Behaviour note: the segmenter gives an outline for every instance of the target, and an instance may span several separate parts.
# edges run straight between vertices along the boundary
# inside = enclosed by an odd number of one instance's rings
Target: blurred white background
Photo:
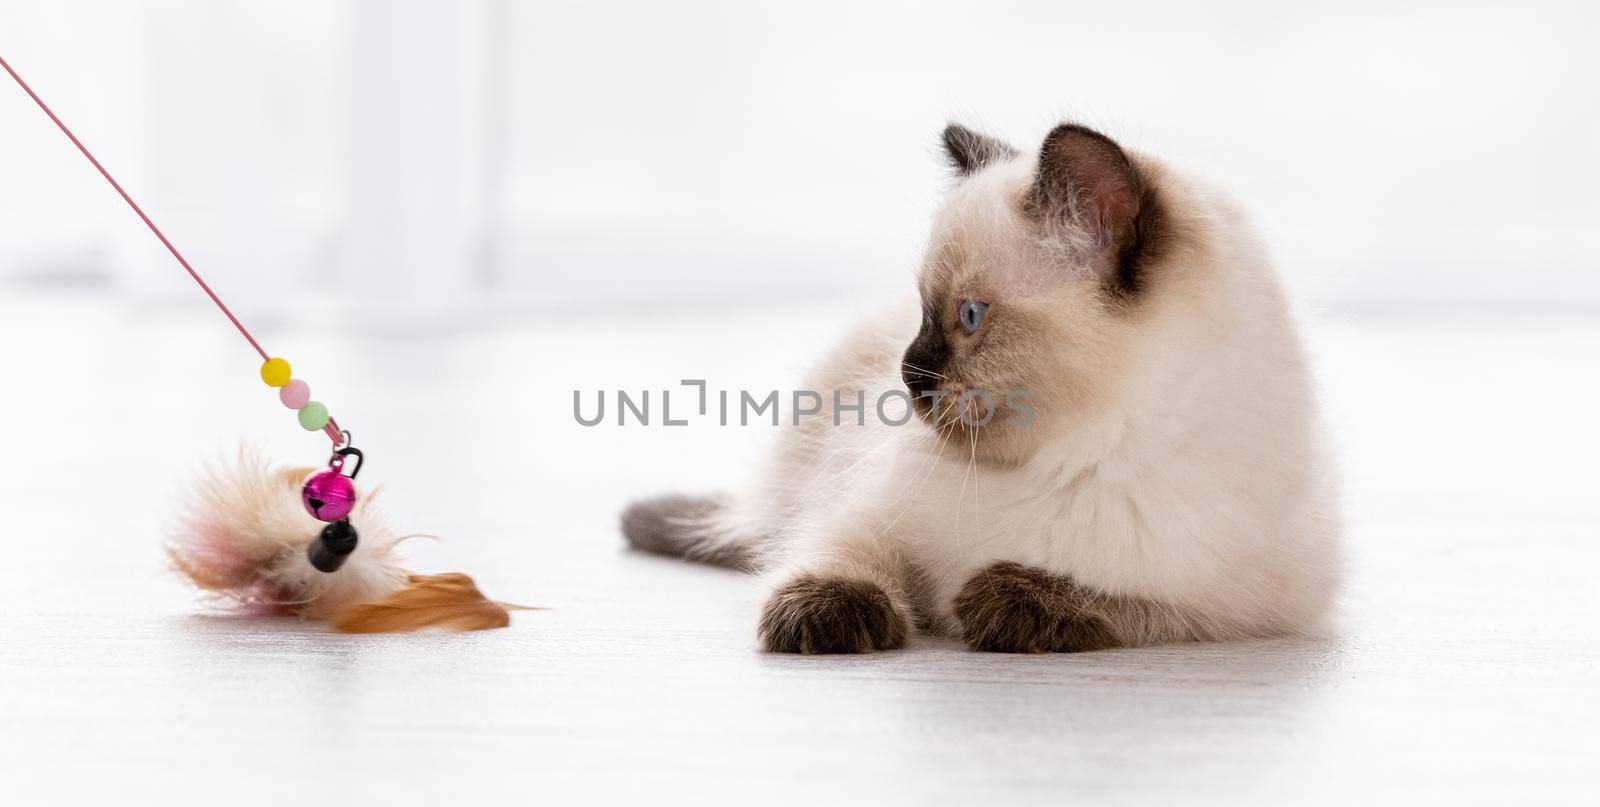
[[[316,0],[10,0],[0,7],[0,52],[51,102],[223,294],[259,321],[332,301],[464,321],[483,309],[685,301],[856,297],[906,282],[944,178],[934,148],[943,122],[957,118],[1028,145],[1067,115],[1226,184],[1253,209],[1290,275],[1314,303],[1337,310],[1543,310],[1600,307],[1600,157],[1595,5],[1576,2],[1414,5],[1388,2],[1281,3],[857,2],[759,3]],[[44,286],[204,304],[181,271],[22,93],[0,85],[0,290]]]

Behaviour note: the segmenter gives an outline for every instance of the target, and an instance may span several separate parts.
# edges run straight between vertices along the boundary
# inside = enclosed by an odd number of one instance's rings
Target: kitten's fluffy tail
[[[758,551],[760,534],[743,523],[734,513],[729,500],[720,496],[699,496],[668,495],[632,503],[621,515],[622,532],[630,545],[638,550],[688,559],[708,564],[752,571],[759,566]]]

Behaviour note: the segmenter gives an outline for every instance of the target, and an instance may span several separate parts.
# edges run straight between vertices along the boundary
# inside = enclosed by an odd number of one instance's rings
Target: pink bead
[[[287,407],[291,409],[299,409],[307,404],[310,399],[310,392],[309,387],[304,381],[297,379],[292,379],[280,389],[280,401]]]

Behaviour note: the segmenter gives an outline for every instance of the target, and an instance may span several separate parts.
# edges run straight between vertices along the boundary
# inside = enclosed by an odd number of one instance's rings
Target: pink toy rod
[[[264,361],[269,359],[269,355],[252,335],[142,209],[107,170],[39,96],[1,56],[0,64],[29,96],[99,172],[146,225],[248,342]],[[323,430],[337,446],[344,441],[336,421],[330,417]]]
[[[0,56],[0,64],[111,185],[239,331],[261,357],[265,361],[269,356],[255,339],[143,210],[74,134],[6,61]]]

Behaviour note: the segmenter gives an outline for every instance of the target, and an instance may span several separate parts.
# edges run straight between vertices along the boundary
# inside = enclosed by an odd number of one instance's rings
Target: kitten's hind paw
[[[1002,562],[991,565],[968,581],[955,601],[955,612],[961,623],[963,639],[973,650],[1018,653],[1076,652],[1114,647],[1117,641],[1099,617],[1084,612],[1079,603],[1083,598],[1070,579],[1011,562]]]
[[[882,587],[867,581],[806,575],[789,582],[775,591],[764,606],[759,628],[759,636],[764,649],[771,652],[814,654],[860,653],[897,648],[904,644],[908,630],[908,619]]]

